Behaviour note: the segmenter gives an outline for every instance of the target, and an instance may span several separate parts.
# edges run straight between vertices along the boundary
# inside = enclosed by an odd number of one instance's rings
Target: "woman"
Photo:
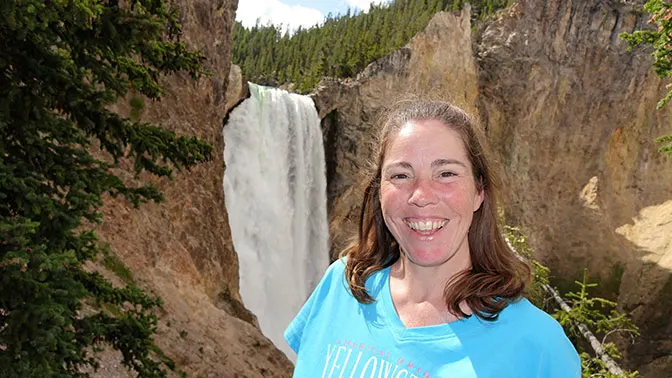
[[[496,177],[469,116],[459,108],[443,102],[420,101],[400,108],[390,114],[382,129],[377,160],[363,198],[358,241],[344,252],[344,258],[333,263],[313,293],[285,333],[288,343],[298,354],[294,377],[461,377],[580,377],[580,361],[576,351],[557,322],[521,296],[530,277],[530,268],[508,248],[497,223]]]

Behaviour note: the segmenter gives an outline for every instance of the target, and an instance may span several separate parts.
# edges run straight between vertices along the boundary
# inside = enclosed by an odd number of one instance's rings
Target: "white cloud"
[[[387,0],[346,0],[346,3],[350,6],[354,8],[358,8],[367,13],[369,9],[371,4],[375,4],[377,5],[390,2]]]
[[[269,22],[275,25],[282,25],[287,29],[295,29],[300,26],[307,28],[324,21],[324,16],[319,10],[299,5],[288,5],[283,3],[278,0],[240,0],[236,14],[236,20],[240,21],[245,27],[253,27],[258,19],[260,19],[261,24],[265,25]]]

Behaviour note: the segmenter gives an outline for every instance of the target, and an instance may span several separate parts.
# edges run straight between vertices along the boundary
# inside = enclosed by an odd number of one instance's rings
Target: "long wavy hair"
[[[472,267],[452,278],[444,287],[444,297],[448,310],[455,315],[463,317],[469,316],[459,307],[463,302],[479,317],[486,320],[496,320],[499,314],[511,301],[521,296],[531,277],[529,264],[519,259],[507,245],[501,233],[497,213],[499,177],[493,168],[485,147],[483,134],[469,115],[461,109],[446,102],[422,100],[400,105],[388,114],[378,137],[376,159],[369,169],[368,182],[363,195],[357,239],[340,254],[348,257],[345,271],[347,282],[354,297],[361,303],[372,303],[373,299],[366,290],[365,283],[372,274],[394,264],[400,257],[400,248],[384,221],[380,200],[381,171],[387,149],[401,127],[409,121],[428,120],[438,120],[458,133],[466,148],[477,189],[484,192],[483,203],[474,214],[468,233],[468,240]]]

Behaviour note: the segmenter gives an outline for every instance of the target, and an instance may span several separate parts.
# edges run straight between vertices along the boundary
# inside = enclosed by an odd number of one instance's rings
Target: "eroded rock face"
[[[655,109],[656,102],[664,93],[663,83],[652,73],[650,57],[641,50],[630,53],[618,35],[642,26],[645,19],[630,7],[611,2],[589,1],[549,1],[522,1],[485,29],[475,49],[481,67],[479,100],[488,126],[490,139],[504,167],[505,195],[509,222],[523,226],[530,236],[540,258],[548,264],[556,276],[570,282],[579,277],[583,267],[588,267],[592,280],[602,283],[602,293],[611,294],[642,328],[642,337],[627,349],[627,366],[639,368],[648,377],[669,377],[672,371],[671,351],[672,323],[669,316],[672,294],[663,292],[671,287],[672,234],[667,226],[672,215],[665,205],[672,197],[672,161],[656,151],[655,138],[671,132],[672,108]],[[661,240],[648,242],[654,235]]]
[[[137,210],[124,201],[109,199],[103,209],[104,219],[98,233],[134,274],[140,286],[160,295],[165,303],[156,338],[157,343],[189,376],[218,377],[291,377],[292,363],[269,342],[255,326],[256,318],[241,305],[238,284],[238,264],[231,239],[222,186],[224,170],[223,154],[222,121],[227,110],[227,86],[231,64],[231,37],[238,0],[176,0],[175,5],[182,11],[183,39],[189,47],[202,50],[207,58],[206,69],[213,74],[194,83],[187,75],[176,75],[165,79],[163,83],[167,93],[156,103],[147,103],[142,120],[154,122],[181,135],[196,135],[214,146],[214,160],[183,172],[176,172],[172,180],[159,180],[155,182],[165,195],[166,203],[148,204]],[[125,375],[123,369],[110,362],[96,375],[114,377]],[[127,172],[122,170],[119,175],[130,183],[136,182],[129,164]],[[126,104],[118,104],[117,111],[129,111]],[[242,88],[229,90],[229,98],[239,92]],[[146,182],[152,178],[142,176],[140,180]],[[103,361],[115,361],[108,356]]]
[[[626,2],[591,0],[526,0],[502,12],[473,35],[468,14],[457,16],[444,13],[437,15],[424,32],[415,37],[407,47],[376,63],[355,80],[322,82],[314,96],[324,122],[333,246],[335,252],[343,247],[356,228],[361,190],[366,183],[358,174],[365,160],[371,157],[371,142],[379,127],[377,117],[403,93],[448,99],[479,116],[503,171],[506,216],[509,224],[522,226],[541,260],[551,268],[563,290],[588,267],[591,280],[601,282],[602,294],[618,300],[623,309],[631,314],[643,333],[636,344],[627,346],[625,367],[638,369],[646,377],[669,377],[672,373],[672,323],[668,314],[672,306],[672,235],[668,228],[671,216],[668,204],[672,197],[672,161],[656,151],[655,137],[671,133],[672,107],[655,110],[656,101],[665,93],[664,84],[652,73],[649,54],[640,50],[629,53],[617,34],[641,27],[647,20]]]

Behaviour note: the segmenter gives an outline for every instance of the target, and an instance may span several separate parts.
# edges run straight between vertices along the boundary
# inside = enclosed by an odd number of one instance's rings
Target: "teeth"
[[[405,222],[409,227],[415,230],[422,231],[430,231],[437,230],[441,228],[449,221],[444,220],[442,221],[425,221],[409,222]]]

